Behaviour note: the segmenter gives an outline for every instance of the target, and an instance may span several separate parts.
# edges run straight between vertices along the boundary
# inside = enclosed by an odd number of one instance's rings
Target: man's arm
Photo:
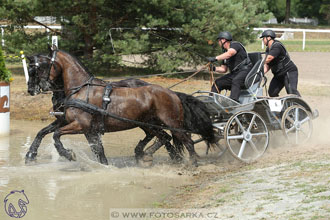
[[[274,56],[268,54],[265,61],[264,66],[264,73],[267,73],[269,70],[270,69],[269,64],[274,58]]]
[[[227,72],[227,66],[226,65],[223,65],[216,67],[215,71],[220,73],[224,73]]]
[[[237,52],[235,49],[231,48],[229,48],[228,51],[218,56],[216,56],[216,58],[219,62],[219,60],[223,60],[228,59],[236,54]]]

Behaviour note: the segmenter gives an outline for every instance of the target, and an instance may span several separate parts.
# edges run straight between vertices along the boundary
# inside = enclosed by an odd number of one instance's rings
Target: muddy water
[[[136,130],[107,134],[103,138],[106,154],[111,165],[104,166],[97,163],[84,137],[80,135],[62,137],[62,141],[65,147],[73,149],[78,158],[76,162],[69,162],[59,157],[53,146],[53,142],[51,134],[45,137],[39,149],[38,163],[28,166],[24,165],[24,157],[36,134],[46,123],[23,121],[11,121],[11,136],[7,138],[0,138],[0,220],[11,219],[6,213],[4,198],[13,190],[23,190],[29,201],[27,205],[27,213],[22,219],[109,219],[109,208],[130,208],[153,207],[173,191],[176,187],[189,182],[189,177],[184,175],[177,175],[182,166],[171,164],[166,153],[162,151],[155,156],[155,165],[151,168],[140,168],[136,166],[133,154],[136,143],[143,137],[143,132]],[[19,210],[17,203],[13,205]]]

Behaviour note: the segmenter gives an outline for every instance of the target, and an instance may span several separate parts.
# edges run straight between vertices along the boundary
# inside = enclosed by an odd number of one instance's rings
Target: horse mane
[[[67,54],[67,55],[72,57],[74,61],[78,63],[86,72],[90,77],[93,77],[94,76],[89,70],[80,60],[81,59],[79,59],[75,56],[67,52],[62,50],[57,50],[65,54]]]

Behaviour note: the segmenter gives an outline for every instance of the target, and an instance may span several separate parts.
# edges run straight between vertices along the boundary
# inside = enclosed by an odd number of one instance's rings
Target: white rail
[[[303,51],[305,48],[306,38],[306,34],[307,32],[322,33],[330,33],[330,30],[322,29],[303,29],[285,28],[272,28],[264,27],[262,28],[255,28],[252,30],[259,32],[261,32],[265,30],[270,29],[276,32],[276,31],[291,32],[302,32],[303,34],[302,47]],[[40,25],[26,25],[28,26],[24,26],[24,28],[31,29],[45,29],[45,27]],[[2,46],[4,46],[5,42],[3,38],[4,34],[4,27],[8,26],[6,25],[0,25],[2,38]],[[55,29],[62,29],[62,26],[54,25],[48,26],[48,28]],[[263,41],[262,43],[262,48],[264,48]],[[47,28],[46,31],[49,31]]]
[[[49,32],[49,29],[47,29],[43,26],[39,25],[27,25],[25,26],[24,27],[24,28],[29,29],[46,29],[47,32]],[[1,31],[1,45],[4,46],[5,46],[4,35],[4,28],[8,26],[6,25],[0,25]],[[50,27],[48,28],[55,29],[62,29],[62,26],[56,25],[51,25],[47,27]]]
[[[265,30],[270,29],[276,32],[276,31],[293,32],[302,32],[303,34],[302,47],[303,51],[305,48],[306,36],[306,32],[323,33],[330,33],[330,30],[322,29],[302,29],[284,28],[255,28],[252,30],[257,31],[261,31],[261,32]],[[264,45],[262,40],[262,48],[264,48]],[[330,37],[329,38],[330,40]]]

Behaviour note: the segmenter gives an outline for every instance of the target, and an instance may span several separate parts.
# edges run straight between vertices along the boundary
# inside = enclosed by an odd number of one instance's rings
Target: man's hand
[[[211,62],[212,63],[217,61],[216,57],[207,57],[208,62]]]
[[[212,64],[210,64],[209,67],[209,71],[214,71],[212,72],[216,71],[216,66],[215,66]]]

